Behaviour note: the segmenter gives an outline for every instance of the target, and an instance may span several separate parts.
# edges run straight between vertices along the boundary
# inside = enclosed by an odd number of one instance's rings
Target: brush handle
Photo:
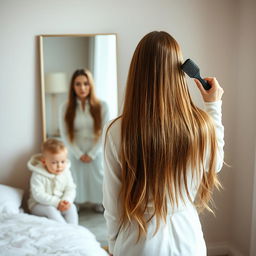
[[[200,74],[198,74],[195,78],[199,80],[204,88],[205,90],[209,90],[211,87],[209,83],[205,80],[201,78]]]

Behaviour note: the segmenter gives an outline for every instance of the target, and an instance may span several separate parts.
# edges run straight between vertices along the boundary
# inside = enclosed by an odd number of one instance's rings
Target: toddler
[[[76,208],[73,203],[76,193],[76,185],[74,184],[70,170],[70,163],[67,157],[67,149],[61,141],[54,139],[48,139],[42,146],[42,153],[32,156],[28,163],[28,167],[32,174],[30,181],[30,197],[28,202],[28,206],[31,213],[38,216],[44,216],[62,223],[78,224],[78,216]]]

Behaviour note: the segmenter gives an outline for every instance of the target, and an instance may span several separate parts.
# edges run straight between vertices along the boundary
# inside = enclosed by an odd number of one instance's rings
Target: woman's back
[[[120,157],[121,135],[121,117],[111,124],[106,125],[105,130],[109,127],[106,139],[105,150],[105,171],[104,182],[103,201],[109,234],[109,246],[114,255],[124,255],[128,256],[145,255],[149,256],[153,255],[174,256],[200,256],[206,255],[206,250],[200,223],[197,211],[194,205],[186,198],[185,203],[180,199],[178,208],[174,208],[168,203],[168,212],[166,222],[161,222],[157,233],[154,235],[157,225],[155,217],[148,224],[148,228],[146,237],[141,238],[137,244],[138,232],[138,228],[135,223],[131,222],[131,225],[127,228],[120,226],[120,220],[122,209],[122,203],[120,200],[119,195],[122,185],[121,180],[122,172]],[[221,101],[206,104],[206,110],[212,117],[215,124],[218,143],[217,172],[221,169],[224,155],[223,150],[224,142],[223,138],[224,134],[224,129],[221,122]],[[192,199],[194,201],[198,190],[199,184],[196,180],[192,179],[192,171],[188,169],[188,189]],[[150,202],[144,215],[145,219],[149,218],[155,209]],[[186,197],[186,193],[183,186],[184,199]],[[205,169],[209,163],[205,160]]]
[[[216,176],[217,166],[222,166],[223,158],[223,127],[221,123],[221,101],[216,97],[211,97],[216,102],[206,103],[206,110],[210,115],[196,107],[191,100],[184,74],[181,70],[182,58],[178,44],[170,35],[164,32],[152,32],[145,36],[137,47],[132,60],[128,76],[124,109],[121,117],[110,124],[106,130],[105,153],[104,198],[105,213],[110,237],[109,250],[117,255],[206,255],[205,246],[200,223],[195,205],[195,197],[198,193],[198,205],[206,207],[211,195],[211,191],[218,183]],[[211,81],[213,88],[209,91],[212,96],[216,90],[222,95],[219,85],[216,81]]]

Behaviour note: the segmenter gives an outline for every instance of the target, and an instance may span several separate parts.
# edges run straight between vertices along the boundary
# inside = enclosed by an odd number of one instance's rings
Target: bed
[[[6,191],[7,185],[3,194],[3,185],[0,185],[0,255],[3,256],[34,256],[32,255],[41,256],[51,255],[58,256],[108,256],[107,252],[101,248],[99,243],[91,232],[84,227],[70,224],[64,224],[42,217],[34,216],[20,211],[20,208],[16,209],[18,204],[21,204],[21,199],[17,200],[17,197],[22,198],[21,192],[16,189],[16,200],[12,195],[10,201],[10,193]],[[14,207],[14,200],[16,206]],[[18,200],[20,203],[16,204]]]

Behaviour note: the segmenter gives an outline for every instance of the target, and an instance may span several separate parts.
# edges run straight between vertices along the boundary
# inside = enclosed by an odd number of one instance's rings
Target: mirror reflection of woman
[[[60,130],[61,136],[69,150],[71,165],[71,169],[74,180],[77,186],[77,196],[75,202],[79,205],[89,202],[94,204],[94,210],[98,212],[103,212],[102,199],[102,188],[103,174],[102,155],[101,140],[102,128],[107,121],[109,116],[107,104],[97,98],[95,94],[93,78],[89,70],[79,69],[74,72],[71,79],[68,102],[62,105],[60,111]]]

